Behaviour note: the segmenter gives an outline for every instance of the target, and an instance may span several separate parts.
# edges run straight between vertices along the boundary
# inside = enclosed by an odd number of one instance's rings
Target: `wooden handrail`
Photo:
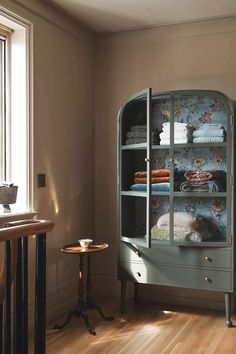
[[[4,228],[0,228],[0,242],[11,240],[11,250],[12,254],[11,261],[11,279],[12,281],[15,275],[17,256],[17,238],[25,237],[37,234],[43,234],[48,232],[53,229],[55,224],[51,221],[47,220],[40,220],[29,219],[23,220],[18,221],[8,222]],[[4,287],[5,267],[5,253],[4,256],[1,269],[0,270],[0,304],[4,298],[4,293],[5,285]]]
[[[38,220],[31,219],[27,220],[22,220],[18,221],[8,222],[4,228],[0,228],[0,242],[6,241],[9,240],[14,240],[19,238],[33,235],[46,233],[52,231],[55,225],[52,221],[48,220]]]

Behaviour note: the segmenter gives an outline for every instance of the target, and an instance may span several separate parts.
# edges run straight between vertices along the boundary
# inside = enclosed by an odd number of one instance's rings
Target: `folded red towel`
[[[151,176],[154,177],[166,177],[170,175],[170,173],[169,169],[155,169],[151,171]],[[135,177],[138,178],[143,178],[147,177],[147,172],[145,171],[139,171],[135,173]]]
[[[170,181],[170,177],[154,177],[152,178],[151,179],[151,183],[157,183],[168,182]],[[136,178],[134,179],[135,183],[136,184],[146,184],[147,182],[147,178]]]

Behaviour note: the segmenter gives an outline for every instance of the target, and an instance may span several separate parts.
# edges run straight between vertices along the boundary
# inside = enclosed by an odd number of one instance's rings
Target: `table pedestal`
[[[115,319],[111,316],[105,316],[102,311],[100,306],[93,303],[91,295],[91,287],[92,289],[91,280],[91,262],[89,252],[87,255],[87,268],[86,291],[86,297],[84,301],[84,276],[83,257],[83,253],[80,253],[79,274],[79,296],[78,305],[75,310],[70,311],[64,323],[60,325],[55,325],[54,329],[61,329],[67,325],[73,316],[77,317],[82,316],[88,331],[93,335],[96,335],[96,331],[90,324],[87,309],[97,310],[102,318],[109,321]]]

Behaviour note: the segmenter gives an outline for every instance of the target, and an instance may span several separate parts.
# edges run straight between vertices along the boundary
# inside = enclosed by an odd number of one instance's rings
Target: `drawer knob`
[[[145,158],[145,162],[149,162],[150,161],[149,158]]]
[[[207,256],[205,256],[205,260],[211,262],[211,258],[210,258]]]
[[[140,272],[136,272],[136,273],[140,278],[141,276]]]
[[[208,277],[206,276],[205,275],[204,280],[210,283],[213,281]]]

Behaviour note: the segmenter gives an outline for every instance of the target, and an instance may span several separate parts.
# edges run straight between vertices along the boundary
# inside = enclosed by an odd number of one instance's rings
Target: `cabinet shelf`
[[[141,143],[137,144],[123,145],[121,147],[121,150],[135,150],[142,149],[140,150],[147,149],[147,143]]]
[[[137,238],[139,237],[134,237],[130,238],[125,236],[121,236],[121,238],[120,238],[122,241],[130,243],[135,245],[144,246],[145,242],[146,244],[146,239],[143,237]]]
[[[174,148],[177,149],[203,148],[208,148],[221,147],[225,147],[227,146],[227,142],[223,142],[219,143],[196,143],[178,144],[173,144]],[[154,150],[165,149],[169,149],[170,147],[170,145],[153,145],[152,148]]]
[[[141,197],[147,197],[147,192],[143,191],[142,193],[142,191],[138,192],[134,191],[122,191],[121,194],[122,196],[126,196]]]
[[[184,198],[188,197],[211,198],[225,198],[227,197],[227,193],[225,192],[174,192],[172,193],[174,197],[184,197]],[[121,194],[123,196],[143,197],[147,197],[148,196],[147,192],[143,191],[138,192],[136,191],[122,191]],[[162,192],[152,191],[151,194],[153,196],[169,196],[170,194],[170,192]]]
[[[223,147],[227,147],[227,142],[221,142],[217,143],[197,143],[177,144],[173,144],[174,148],[176,149],[205,148]],[[121,148],[121,150],[130,150],[147,149],[147,143],[140,143],[138,144],[122,145]],[[153,145],[152,144],[151,149],[156,150],[165,150],[170,148],[170,145]]]
[[[228,248],[229,246],[229,244],[228,243],[219,241],[220,242],[203,242],[199,245],[200,247],[209,248],[215,247],[222,248]],[[178,247],[190,247],[188,248],[194,247],[197,245],[195,244],[197,243],[188,241],[189,242],[178,242]]]
[[[184,197],[184,198],[188,197],[192,197],[211,198],[218,198],[220,197],[225,198],[227,197],[227,193],[225,192],[173,192],[173,196],[176,197]]]

